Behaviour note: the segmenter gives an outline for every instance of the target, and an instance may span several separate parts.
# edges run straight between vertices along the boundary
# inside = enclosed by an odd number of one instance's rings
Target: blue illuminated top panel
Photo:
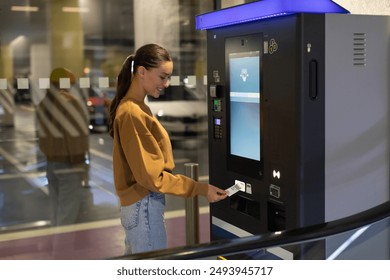
[[[207,13],[196,16],[196,29],[200,30],[204,30],[247,22],[259,20],[267,18],[299,13],[349,13],[349,11],[330,0],[260,0],[262,1],[253,2]]]

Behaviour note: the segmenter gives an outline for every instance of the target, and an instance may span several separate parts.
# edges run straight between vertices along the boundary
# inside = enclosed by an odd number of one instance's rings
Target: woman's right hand
[[[226,198],[227,196],[227,192],[215,186],[209,184],[208,187],[207,200],[211,203],[220,201]]]

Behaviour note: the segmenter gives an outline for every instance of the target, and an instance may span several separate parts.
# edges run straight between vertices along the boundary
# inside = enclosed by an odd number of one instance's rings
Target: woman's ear
[[[145,74],[146,69],[145,68],[144,66],[139,66],[137,70],[137,74],[143,77]]]

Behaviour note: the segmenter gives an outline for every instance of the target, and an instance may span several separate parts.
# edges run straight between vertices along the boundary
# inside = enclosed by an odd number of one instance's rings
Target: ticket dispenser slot
[[[260,220],[260,206],[259,202],[249,199],[240,195],[235,195],[230,198],[230,207],[233,209],[238,211],[242,213],[253,217],[259,220]]]

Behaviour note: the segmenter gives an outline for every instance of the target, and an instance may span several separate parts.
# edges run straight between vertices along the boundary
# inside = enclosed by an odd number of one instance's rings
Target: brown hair
[[[137,50],[135,54],[129,55],[124,62],[121,70],[117,78],[116,94],[112,101],[110,106],[109,123],[109,134],[113,137],[114,133],[113,129],[113,125],[116,113],[117,108],[120,102],[126,94],[131,85],[132,79],[137,70],[138,67],[142,66],[147,69],[154,68],[158,68],[161,62],[172,61],[171,57],[166,49],[156,44],[148,44],[141,47]]]

